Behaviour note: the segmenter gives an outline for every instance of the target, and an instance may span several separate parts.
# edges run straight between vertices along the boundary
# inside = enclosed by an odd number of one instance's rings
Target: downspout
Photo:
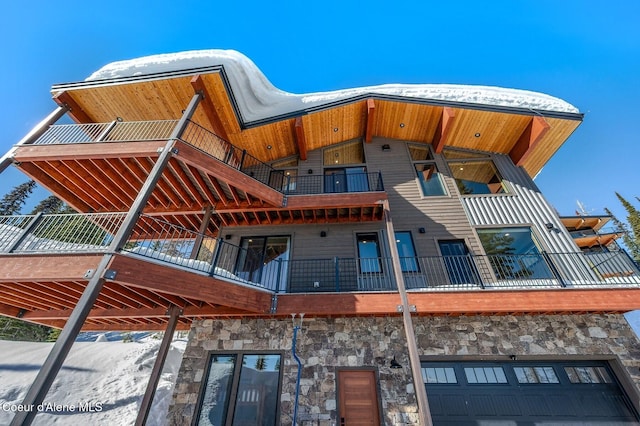
[[[297,338],[297,332],[301,329],[304,316],[304,312],[300,314],[300,320],[299,325],[295,325],[295,318],[296,314],[294,313],[290,315],[292,315],[293,328],[292,351],[292,355],[297,363],[298,367],[296,383],[296,387],[293,418],[292,422],[292,426],[297,426],[297,420],[298,406],[300,385],[302,368],[302,363],[298,356],[296,352]]]

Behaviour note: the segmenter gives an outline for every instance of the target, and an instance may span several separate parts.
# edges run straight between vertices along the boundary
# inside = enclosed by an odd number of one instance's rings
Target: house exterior
[[[596,263],[576,245],[569,229],[531,180],[580,124],[584,116],[564,101],[531,92],[457,86],[385,86],[300,96],[275,90],[249,60],[235,52],[205,51],[111,64],[85,81],[52,87],[57,109],[1,159],[0,170],[12,164],[77,210],[79,214],[0,217],[0,314],[64,329],[24,403],[41,402],[79,330],[187,330],[191,331],[168,415],[168,424],[256,424],[387,425],[467,424],[473,422],[638,424],[640,344],[622,314],[640,307],[640,274],[634,264],[603,256]],[[143,424],[164,355],[161,351],[137,424]],[[17,414],[13,424],[30,424],[35,414]],[[65,115],[74,124],[54,124]]]

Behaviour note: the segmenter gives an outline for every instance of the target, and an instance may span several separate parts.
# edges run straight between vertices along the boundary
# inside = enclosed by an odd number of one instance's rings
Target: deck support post
[[[401,300],[402,315],[409,355],[410,366],[412,374],[413,384],[417,402],[420,424],[426,426],[432,426],[432,421],[425,387],[423,381],[421,371],[421,367],[415,333],[412,321],[411,313],[402,272],[400,259],[397,247],[394,228],[391,218],[388,200],[384,200],[383,204],[384,218],[389,248],[390,249],[394,274]]]
[[[158,383],[170,346],[182,310],[178,306],[172,305],[169,309],[168,313],[170,317],[152,370],[147,387],[140,406],[136,420],[135,426],[142,426],[146,424]]]
[[[43,403],[45,397],[48,392],[93,306],[98,297],[107,278],[105,274],[111,275],[108,269],[113,257],[113,253],[118,251],[126,244],[127,240],[164,170],[174,154],[173,149],[178,138],[195,110],[202,95],[198,92],[193,98],[180,121],[159,156],[150,173],[131,206],[122,224],[116,233],[108,249],[108,253],[104,255],[73,310],[61,333],[40,370],[21,405],[26,411],[17,412],[11,422],[11,426],[30,426],[38,412],[37,407]]]
[[[13,156],[18,147],[32,143],[48,130],[49,126],[53,124],[65,114],[70,109],[65,106],[59,106],[43,120],[39,123],[26,135],[4,155],[0,159],[0,173],[2,173],[7,167],[13,163]]]
[[[214,210],[212,206],[207,206],[204,211],[204,215],[202,223],[197,236],[194,242],[194,245],[190,254],[190,259],[196,259],[204,239],[204,236],[207,230]]]

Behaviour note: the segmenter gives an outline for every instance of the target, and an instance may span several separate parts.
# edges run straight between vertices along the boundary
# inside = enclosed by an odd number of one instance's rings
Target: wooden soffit
[[[225,73],[218,69],[207,73],[174,76],[80,83],[55,86],[52,92],[57,103],[70,105],[70,115],[79,122],[109,122],[119,117],[125,121],[178,120],[196,90],[206,95],[193,117],[195,122],[219,134],[233,144],[248,151],[265,163],[297,155],[304,159],[307,152],[358,138],[368,140],[377,137],[416,142],[435,143],[445,146],[478,150],[516,156],[518,161],[531,176],[535,176],[582,121],[582,114],[529,111],[523,109],[369,94],[251,122],[244,121],[238,107],[238,100],[230,88]],[[544,123],[544,131],[538,130],[539,123]]]

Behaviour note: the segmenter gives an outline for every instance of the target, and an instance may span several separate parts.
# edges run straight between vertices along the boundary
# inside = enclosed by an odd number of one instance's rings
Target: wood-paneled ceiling
[[[244,122],[235,106],[239,104],[222,69],[197,74],[159,76],[69,84],[54,86],[52,92],[56,101],[71,107],[70,115],[78,122],[109,122],[119,117],[126,121],[179,119],[195,91],[201,91],[206,96],[192,119],[235,145],[245,149],[265,163],[296,155],[305,160],[306,152],[356,138],[381,137],[409,141],[432,143],[440,150],[445,146],[474,149],[510,155],[516,164],[523,166],[530,176],[535,176],[582,121],[582,114],[529,111],[521,109],[377,95],[363,96],[291,113],[284,117],[276,116],[256,122]]]

